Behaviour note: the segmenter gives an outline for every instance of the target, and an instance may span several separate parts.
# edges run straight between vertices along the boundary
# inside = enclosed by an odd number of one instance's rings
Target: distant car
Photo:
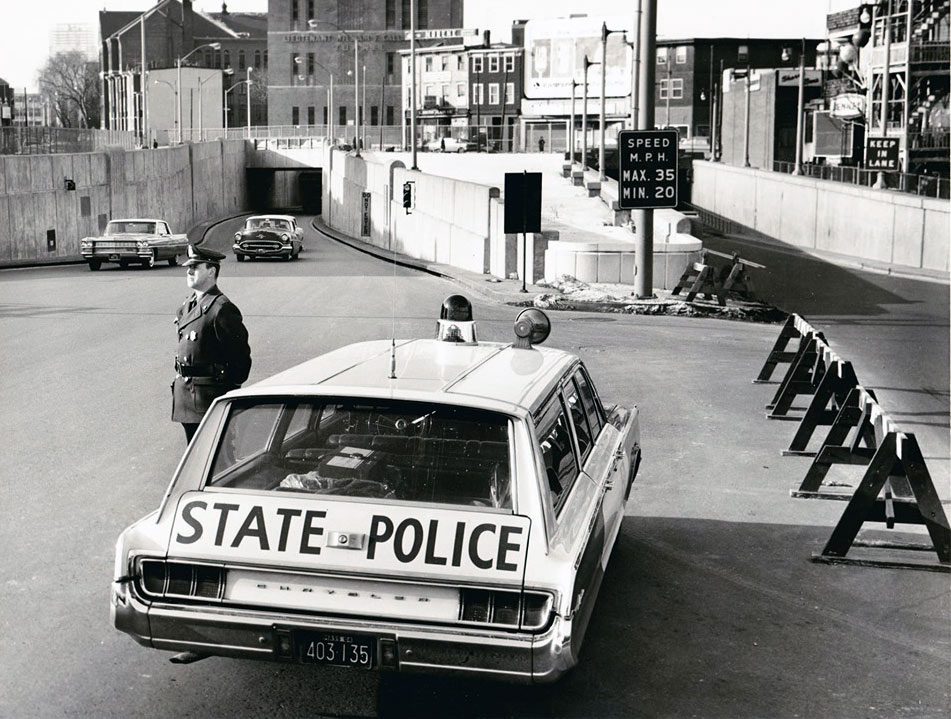
[[[171,266],[178,264],[178,259],[186,254],[188,242],[186,234],[172,234],[166,221],[158,219],[117,219],[108,222],[103,235],[98,237],[86,237],[80,241],[80,253],[92,271],[99,270],[103,262],[114,262],[123,267],[133,264],[140,264],[151,268],[164,259]]]
[[[515,321],[515,342],[478,342],[468,300],[453,295],[453,310],[437,321],[436,339],[367,341],[343,347],[217,399],[208,410],[158,508],[126,529],[117,541],[111,609],[113,625],[146,647],[182,653],[172,659],[184,663],[212,655],[371,670],[444,673],[523,682],[553,682],[576,664],[604,573],[627,509],[640,460],[639,409],[603,404],[581,359],[569,352],[532,346],[545,340],[551,327],[541,310],[526,308]]]
[[[303,230],[297,224],[295,217],[287,215],[263,215],[250,217],[246,221],[244,229],[234,235],[233,251],[238,262],[251,258],[280,257],[286,260],[297,259],[302,249]]]
[[[476,143],[471,141],[450,137],[443,138],[437,138],[428,142],[426,145],[427,150],[433,152],[441,151],[458,153],[477,150]]]

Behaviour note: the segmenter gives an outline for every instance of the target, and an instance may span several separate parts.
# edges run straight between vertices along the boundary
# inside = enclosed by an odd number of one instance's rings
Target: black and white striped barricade
[[[799,395],[814,395],[821,381],[826,369],[824,362],[827,356],[822,350],[828,346],[822,333],[810,328],[801,338],[798,350],[773,398],[765,407],[771,411],[766,414],[768,419],[800,421],[802,417],[788,414]]]
[[[797,350],[788,350],[790,340],[797,340],[798,348],[802,348],[802,340],[807,334],[816,332],[812,326],[798,314],[790,314],[785,322],[777,339],[757,377],[753,380],[753,384],[770,383],[776,383],[771,378],[774,371],[779,364],[793,363],[797,357]]]
[[[828,438],[816,457],[798,491],[790,492],[795,497],[849,501],[846,508],[821,553],[813,556],[813,561],[951,572],[951,529],[914,434],[901,431],[887,416],[870,390],[857,386],[850,392],[830,430]],[[898,524],[926,526],[932,545],[910,542],[859,540],[855,538],[865,522],[884,523],[889,530]],[[863,477],[852,494],[839,491],[823,491],[823,481],[834,464],[866,466]],[[846,557],[852,547],[923,552],[935,552],[939,563],[887,559]]]
[[[788,448],[782,451],[782,455],[815,456],[816,452],[807,449],[809,442],[818,426],[831,426],[838,416],[850,393],[859,383],[851,363],[843,360],[825,343],[817,343],[816,367],[821,369],[816,372],[820,378],[808,407],[800,422],[798,429]]]
[[[731,293],[752,300],[754,295],[753,284],[747,268],[765,269],[765,266],[739,257],[738,253],[728,254],[704,248],[701,252],[701,262],[693,263],[683,274],[670,294],[679,295],[682,289],[687,289],[685,300],[692,303],[697,294],[702,294],[708,299],[712,296],[716,296],[719,306],[725,306],[727,295]],[[708,261],[709,256],[724,258],[731,261],[729,265],[720,262],[719,266]]]

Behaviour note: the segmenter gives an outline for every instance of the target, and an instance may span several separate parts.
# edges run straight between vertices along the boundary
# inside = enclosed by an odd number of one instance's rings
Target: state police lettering
[[[425,522],[413,517],[394,517],[380,513],[354,517],[352,511],[342,509],[328,520],[328,514],[337,508],[307,509],[276,505],[270,502],[240,503],[192,499],[181,504],[175,528],[174,541],[182,551],[191,546],[199,553],[229,556],[265,553],[283,555],[291,559],[299,555],[320,555],[324,550],[337,548],[327,546],[325,536],[331,531],[364,532],[368,542],[362,552],[364,561],[391,567],[413,565],[517,573],[527,540],[527,527],[518,525],[524,518],[486,520],[477,516],[459,520],[458,515],[432,518]],[[349,558],[359,561],[357,552]]]

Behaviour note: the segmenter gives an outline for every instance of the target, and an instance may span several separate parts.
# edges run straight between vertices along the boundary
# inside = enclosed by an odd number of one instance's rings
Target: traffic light
[[[406,214],[409,214],[413,206],[413,181],[406,181],[403,185],[403,206],[406,210]]]

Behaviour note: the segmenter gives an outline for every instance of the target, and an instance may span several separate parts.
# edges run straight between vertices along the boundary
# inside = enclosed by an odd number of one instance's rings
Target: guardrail
[[[789,492],[795,498],[840,500],[849,502],[822,551],[811,558],[818,562],[951,572],[951,528],[914,434],[902,431],[881,406],[872,391],[861,386],[851,364],[837,355],[815,328],[798,315],[790,315],[754,382],[766,384],[779,364],[789,365],[774,397],[768,405],[770,419],[791,419],[801,422],[785,455],[815,457],[799,489]],[[898,524],[925,525],[932,544],[856,539],[864,522],[882,522],[891,530]],[[852,547],[935,552],[938,563],[847,556]],[[838,488],[849,486],[837,481],[835,491],[823,483],[832,465],[864,466],[866,470],[851,494]],[[803,394],[812,397],[803,415],[797,417],[790,414],[794,401]],[[808,449],[819,426],[831,427],[817,450]],[[793,339],[799,344],[794,352],[787,348]]]
[[[951,199],[951,181],[947,178],[929,175],[921,175],[893,172],[883,173],[873,170],[847,166],[818,165],[805,163],[802,167],[801,175],[818,179],[863,186],[871,188],[878,182],[880,173],[884,176],[887,189],[923,196],[944,199]],[[773,171],[792,175],[796,163],[781,161],[773,161]]]
[[[136,139],[134,133],[124,131],[49,127],[45,126],[29,126],[27,127],[8,127],[0,128],[0,155],[37,155],[91,152],[110,146],[118,146],[128,150],[136,148]]]

